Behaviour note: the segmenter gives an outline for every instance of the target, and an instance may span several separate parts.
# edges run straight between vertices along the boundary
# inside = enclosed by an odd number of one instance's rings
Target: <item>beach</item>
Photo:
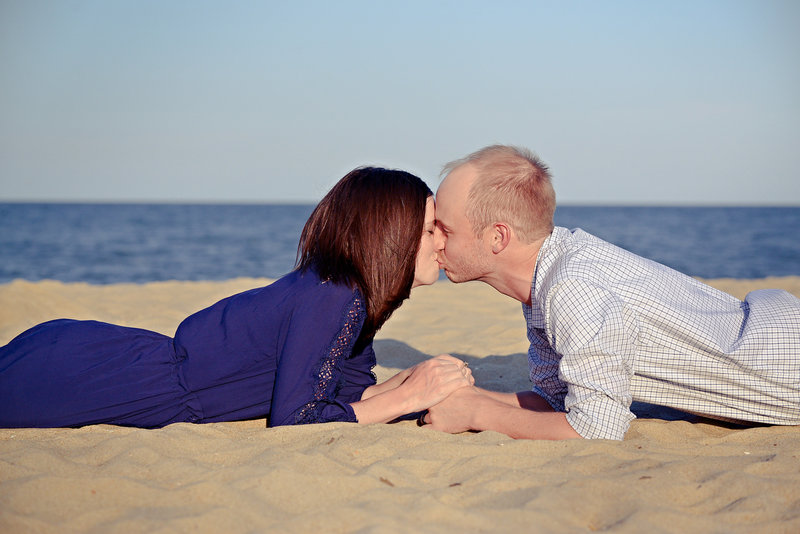
[[[0,532],[448,532],[572,532],[612,530],[616,532],[800,532],[800,429],[796,427],[739,427],[644,407],[623,442],[577,440],[561,442],[514,440],[496,432],[446,434],[418,427],[412,420],[388,425],[325,424],[267,429],[264,420],[198,425],[185,423],[152,431],[103,425],[72,429],[0,429]],[[481,283],[453,284],[445,281],[416,289],[375,338],[379,381],[428,357],[447,352],[463,357],[472,367],[478,386],[500,391],[529,390],[525,324],[519,304]],[[0,345],[37,323],[60,317],[99,320],[172,334],[182,318],[233,293],[267,284],[267,279],[242,278],[220,282],[164,282],[105,285],[19,280],[0,286]],[[753,288],[783,288],[800,297],[800,276],[752,280],[716,279],[707,283],[741,298]]]

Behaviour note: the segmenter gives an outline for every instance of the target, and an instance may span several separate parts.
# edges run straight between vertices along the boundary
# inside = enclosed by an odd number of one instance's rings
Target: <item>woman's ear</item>
[[[511,228],[505,223],[495,223],[492,227],[492,252],[496,254],[504,250],[509,245],[512,232]]]

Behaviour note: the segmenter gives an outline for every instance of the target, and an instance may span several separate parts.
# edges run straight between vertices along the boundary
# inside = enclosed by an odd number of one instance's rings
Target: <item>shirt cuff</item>
[[[629,409],[607,397],[600,398],[595,397],[569,407],[566,416],[568,422],[578,434],[585,438],[592,439],[601,439],[622,440],[629,427],[631,421],[636,418]]]

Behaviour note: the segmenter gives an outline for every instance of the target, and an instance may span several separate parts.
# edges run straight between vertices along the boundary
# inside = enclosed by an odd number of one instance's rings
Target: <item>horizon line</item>
[[[259,200],[242,200],[230,199],[222,200],[200,199],[183,200],[171,199],[166,200],[130,199],[0,199],[0,204],[42,204],[65,205],[181,205],[254,206],[263,205],[312,206],[317,204],[319,200],[295,200],[281,199]],[[561,203],[557,203],[556,208],[563,207],[649,207],[657,208],[668,207],[695,207],[699,208],[734,207],[765,207],[800,208],[800,202],[793,203],[751,202],[714,202],[692,201],[683,202],[627,201],[596,202],[580,201],[568,201]]]

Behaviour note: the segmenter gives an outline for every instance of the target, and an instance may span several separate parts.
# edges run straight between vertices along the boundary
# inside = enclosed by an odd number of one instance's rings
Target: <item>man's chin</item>
[[[443,269],[444,272],[446,276],[451,282],[456,283],[461,283],[467,281],[469,281],[457,276],[457,274],[451,272],[446,269]]]

